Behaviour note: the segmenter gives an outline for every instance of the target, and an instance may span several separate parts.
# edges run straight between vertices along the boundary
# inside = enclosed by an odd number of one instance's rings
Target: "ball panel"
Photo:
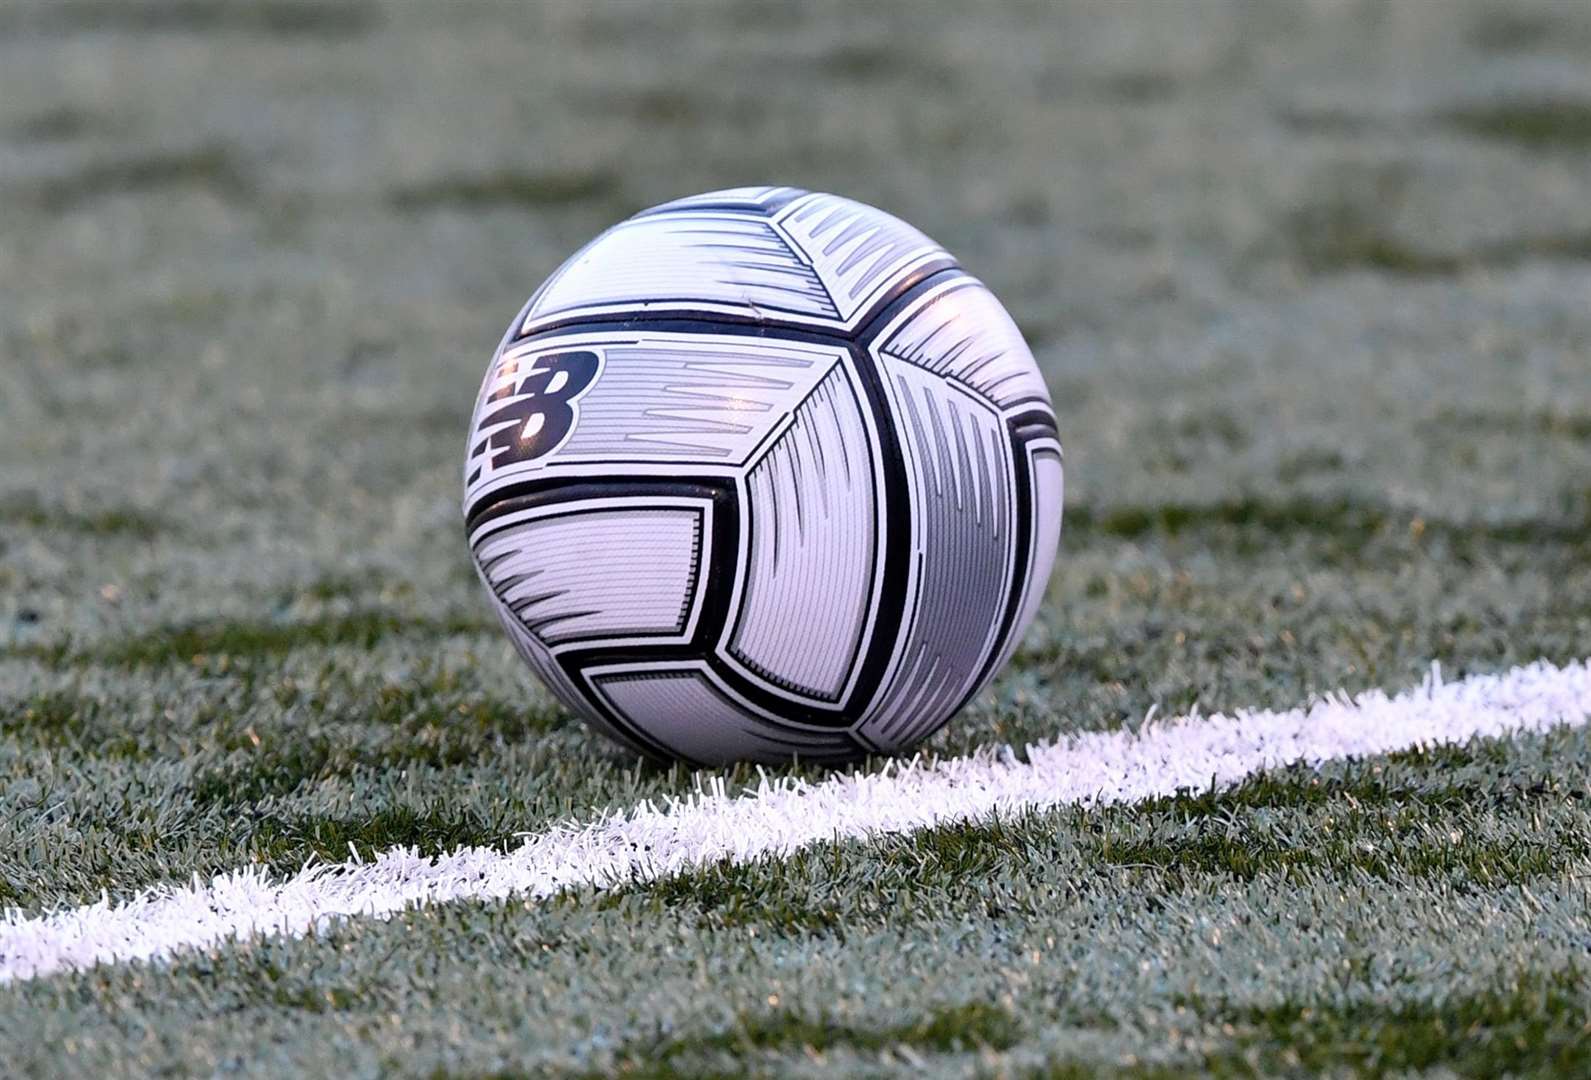
[[[881,748],[908,745],[936,730],[974,689],[988,657],[992,655],[1012,584],[1015,553],[1012,454],[1005,422],[993,406],[981,397],[909,364],[884,356],[879,364],[895,403],[911,489],[912,515],[910,602],[894,668],[857,731]]]
[[[581,332],[576,328],[509,348],[495,361],[478,406],[466,471],[466,509],[479,508],[493,492],[526,479],[557,476],[645,474],[653,462],[675,471],[681,461],[728,469],[751,458],[835,365],[849,355],[843,346],[748,335],[635,331],[624,334]],[[530,393],[493,401],[491,395],[519,389],[537,378],[544,357],[560,357],[583,352],[598,357],[598,373],[575,397],[545,405],[546,410],[569,409],[568,431],[553,451],[533,456],[503,454],[491,441],[504,425],[493,420],[512,405],[533,416],[541,399]],[[554,389],[554,398],[569,387]]]
[[[779,186],[748,186],[704,193],[675,200],[641,211],[635,216],[642,217],[684,210],[729,209],[751,212],[764,212],[774,209],[806,193],[799,189]]]
[[[704,670],[679,668],[643,670],[618,669],[590,672],[589,679],[595,691],[609,708],[634,724],[673,755],[704,765],[739,760],[784,762],[797,755],[811,759],[833,759],[854,756],[857,748],[841,734],[787,732],[741,707]]]
[[[673,506],[659,505],[659,500],[618,499],[596,503],[556,504],[495,519],[475,542],[475,555],[490,590],[526,631],[550,647],[574,640],[686,635],[694,604],[710,505],[681,502]],[[645,544],[645,558],[637,558],[637,544]]]
[[[812,193],[793,200],[776,215],[773,223],[810,265],[846,323],[889,291],[892,286],[918,269],[954,264],[950,256],[933,241],[907,223],[864,204],[828,194]]]
[[[1034,618],[1043,599],[1057,553],[1061,534],[1064,481],[1063,461],[1059,442],[1052,439],[1037,439],[1028,442],[1022,451],[1028,456],[1031,516],[1028,525],[1030,533],[1025,572],[1021,577],[1022,589],[1014,621],[993,671],[1003,668],[1011,659]]]
[[[1024,402],[1050,402],[1048,391],[1021,333],[997,299],[975,278],[959,276],[928,290],[888,325],[878,338],[881,351],[941,376],[968,385],[1004,409]]]
[[[747,551],[740,609],[726,651],[772,685],[829,703],[840,701],[864,641],[876,570],[878,501],[871,443],[858,396],[843,365],[837,364],[794,415],[790,426],[751,469],[746,482]]]
[[[780,340],[695,334],[682,336],[638,335],[634,344],[609,344],[604,379],[582,400],[583,418],[579,429],[566,445],[560,459],[650,457],[743,463],[839,360],[841,349]]]
[[[521,326],[524,334],[551,320],[645,305],[650,312],[665,309],[696,311],[718,309],[756,319],[765,310],[833,323],[841,314],[820,276],[767,219],[729,212],[681,212],[633,218],[612,228],[562,266],[540,292]]]

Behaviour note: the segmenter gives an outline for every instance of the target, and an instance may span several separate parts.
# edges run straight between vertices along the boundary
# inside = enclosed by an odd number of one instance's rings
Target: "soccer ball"
[[[496,351],[477,399],[466,453],[464,510],[473,562],[516,649],[563,703],[605,734],[654,758],[712,764],[738,760],[839,762],[910,747],[938,729],[1008,661],[1042,597],[1059,540],[1063,475],[1055,418],[1044,382],[1017,328],[994,296],[933,241],[898,219],[849,199],[777,186],[701,194],[647,210],[609,229],[568,260],[533,296]]]

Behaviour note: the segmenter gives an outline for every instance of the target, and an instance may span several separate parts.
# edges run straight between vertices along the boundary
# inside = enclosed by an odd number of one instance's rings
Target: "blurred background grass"
[[[695,190],[767,181],[839,191],[896,211],[941,240],[1003,297],[1035,348],[1055,394],[1068,450],[1069,581],[1098,589],[1089,544],[1216,529],[1243,530],[1257,555],[1295,541],[1338,545],[1347,564],[1371,541],[1449,549],[1576,540],[1591,519],[1591,273],[1591,16],[1582,4],[1317,1],[994,5],[976,12],[929,5],[307,2],[19,0],[0,8],[0,195],[8,212],[0,253],[0,543],[0,641],[54,650],[202,619],[342,617],[348,607],[449,621],[478,615],[454,513],[461,434],[480,371],[502,328],[535,285],[588,236],[636,209]],[[1366,557],[1363,572],[1402,575],[1396,589],[1437,599],[1447,588],[1386,557]],[[1528,603],[1546,579],[1495,584],[1496,604]]]

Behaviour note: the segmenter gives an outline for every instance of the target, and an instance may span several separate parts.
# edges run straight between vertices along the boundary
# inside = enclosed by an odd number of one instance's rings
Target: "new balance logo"
[[[501,384],[487,397],[487,403],[502,402],[499,408],[487,408],[477,426],[476,433],[483,436],[472,448],[472,458],[488,453],[493,470],[541,459],[560,448],[572,433],[578,417],[577,400],[593,386],[601,367],[598,354],[588,351],[566,351],[535,356],[530,355],[504,360],[498,376]]]

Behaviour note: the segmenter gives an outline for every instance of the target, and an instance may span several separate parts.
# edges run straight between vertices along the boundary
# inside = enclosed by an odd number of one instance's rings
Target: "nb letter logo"
[[[568,351],[505,360],[499,376],[505,381],[487,397],[487,405],[477,427],[477,433],[490,432],[473,447],[472,456],[490,452],[491,468],[496,469],[537,460],[559,449],[571,434],[577,419],[577,400],[593,385],[601,367],[598,354],[588,351]]]

